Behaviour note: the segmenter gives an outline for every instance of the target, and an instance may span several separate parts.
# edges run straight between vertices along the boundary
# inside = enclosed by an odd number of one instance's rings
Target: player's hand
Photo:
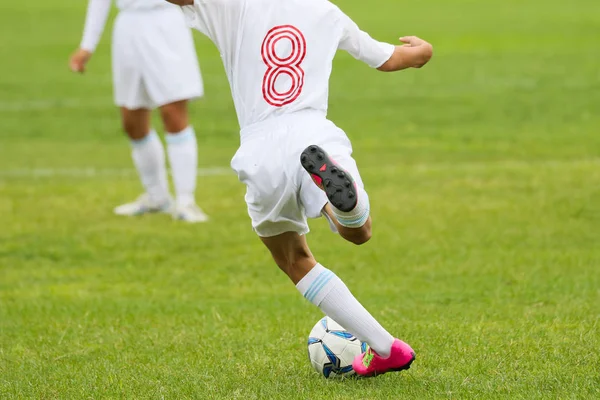
[[[405,46],[414,47],[416,47],[428,44],[425,40],[421,39],[416,36],[405,36],[398,39],[403,43],[405,43]]]
[[[92,53],[86,50],[80,48],[74,52],[70,58],[69,62],[69,66],[72,72],[82,73],[85,72],[86,65],[92,56]]]
[[[399,39],[402,44],[404,45],[396,46],[391,58],[377,69],[384,72],[391,72],[398,71],[409,68],[420,68],[426,64],[431,58],[433,54],[433,46],[424,40],[414,36],[406,36]]]
[[[412,67],[419,68],[423,66],[432,58],[433,54],[433,47],[431,44],[420,38],[415,36],[406,36],[400,38],[399,41],[405,44],[402,47],[409,51],[409,55],[410,53],[413,58],[414,64]]]

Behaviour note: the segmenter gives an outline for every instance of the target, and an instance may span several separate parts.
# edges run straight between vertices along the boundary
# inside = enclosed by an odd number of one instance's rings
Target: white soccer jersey
[[[338,49],[345,50],[358,59],[375,68],[389,60],[394,50],[394,45],[378,42],[360,30],[356,24],[336,6],[326,0],[196,0],[194,5],[183,7],[190,26],[207,35],[215,44],[220,52],[230,84],[235,105],[241,128],[274,116],[310,109],[327,114],[329,80],[332,68],[332,61]]]
[[[117,7],[121,10],[140,10],[159,7],[165,6],[164,0],[116,0]]]

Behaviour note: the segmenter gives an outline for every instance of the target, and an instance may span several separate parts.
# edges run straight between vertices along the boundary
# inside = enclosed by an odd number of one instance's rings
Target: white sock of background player
[[[154,130],[142,139],[136,140],[131,140],[132,152],[132,157],[142,183],[151,201],[159,205],[163,204],[169,200],[169,195],[167,175],[164,150],[162,143]]]
[[[177,133],[167,133],[166,138],[168,155],[174,183],[177,205],[184,207],[195,203],[195,194],[197,178],[197,167],[198,161],[196,136],[193,127],[189,126],[182,131]]]

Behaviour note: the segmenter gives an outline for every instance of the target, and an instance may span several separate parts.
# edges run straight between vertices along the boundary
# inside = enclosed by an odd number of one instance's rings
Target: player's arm
[[[420,68],[426,64],[433,56],[433,48],[431,44],[415,36],[400,37],[400,41],[405,45],[396,46],[390,58],[377,69],[386,72],[392,72],[410,68]]]
[[[90,59],[98,44],[104,30],[111,6],[111,0],[89,0],[83,36],[80,46],[72,55],[69,63],[70,69],[74,72],[84,72],[87,63]]]
[[[397,71],[412,67],[419,68],[426,64],[431,58],[433,53],[433,49],[431,45],[423,40],[413,36],[405,37],[400,39],[405,45],[397,46],[377,41],[363,31],[346,15],[341,10],[337,9],[339,20],[342,30],[342,35],[338,47],[341,50],[345,50],[355,58],[367,64],[373,68],[386,72]]]

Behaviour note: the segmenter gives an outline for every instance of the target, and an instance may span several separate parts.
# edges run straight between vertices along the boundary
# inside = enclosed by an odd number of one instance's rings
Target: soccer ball
[[[326,378],[337,378],[351,376],[355,374],[351,364],[357,355],[364,353],[367,349],[367,344],[362,342],[329,317],[324,317],[317,323],[311,331],[308,340],[308,355],[311,363],[315,370]]]

